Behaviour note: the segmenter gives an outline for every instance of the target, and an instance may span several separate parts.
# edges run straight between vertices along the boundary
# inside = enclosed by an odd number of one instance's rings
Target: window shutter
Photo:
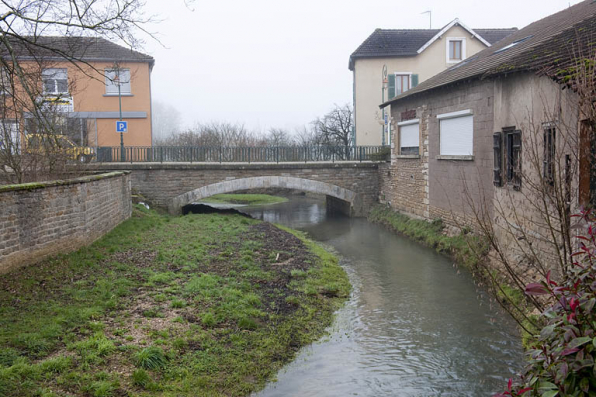
[[[521,158],[521,152],[522,144],[521,135],[521,131],[517,130],[512,132],[512,158],[513,174],[512,183],[515,190],[521,190],[521,179],[522,181],[521,172],[522,167]]]
[[[419,124],[417,123],[399,127],[400,135],[400,154],[410,154],[419,155]]]
[[[494,161],[494,175],[493,182],[495,186],[499,187],[503,187],[502,166],[502,136],[501,132],[497,132],[493,134]]]
[[[388,99],[395,97],[395,75],[393,74],[389,74],[388,79]]]
[[[418,85],[419,81],[419,75],[417,74],[412,74],[411,79],[412,88],[416,87]]]
[[[440,120],[440,155],[473,155],[473,115],[450,118]]]

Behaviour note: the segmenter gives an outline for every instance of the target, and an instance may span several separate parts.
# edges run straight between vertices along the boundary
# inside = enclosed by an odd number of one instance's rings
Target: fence
[[[254,163],[261,162],[324,162],[347,161],[384,161],[389,159],[390,150],[388,146],[316,146],[264,147],[202,147],[155,146],[151,147],[124,147],[124,153],[121,152],[121,147],[98,147],[96,162],[213,162],[218,163],[229,162]]]

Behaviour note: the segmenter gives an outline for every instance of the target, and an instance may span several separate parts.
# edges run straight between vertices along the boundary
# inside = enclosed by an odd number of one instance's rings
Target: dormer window
[[[42,73],[42,77],[44,94],[49,95],[55,95],[68,94],[68,80],[67,69],[50,68],[48,69],[43,69]]]
[[[458,63],[466,58],[466,43],[465,38],[449,38],[447,41],[447,63]]]

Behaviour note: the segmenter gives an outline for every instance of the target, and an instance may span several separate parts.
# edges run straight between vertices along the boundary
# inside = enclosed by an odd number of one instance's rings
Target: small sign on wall
[[[116,124],[116,132],[119,133],[126,133],[128,128],[127,127],[127,121],[117,121]]]

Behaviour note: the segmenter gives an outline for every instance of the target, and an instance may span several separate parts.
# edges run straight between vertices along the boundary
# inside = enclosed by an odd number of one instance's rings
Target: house
[[[128,122],[128,130],[124,135],[124,146],[151,146],[152,140],[151,113],[151,73],[155,60],[150,56],[126,48],[102,38],[86,37],[60,37],[38,36],[10,40],[11,51],[4,45],[4,58],[11,61],[4,63],[2,79],[14,94],[9,96],[12,107],[5,106],[2,118],[4,129],[11,129],[15,135],[20,131],[24,136],[37,134],[41,127],[36,112],[51,113],[57,132],[66,135],[75,144],[83,146],[120,146],[120,134],[116,132],[116,123],[121,117]],[[27,77],[18,77],[17,68],[11,66],[14,58]]]
[[[383,109],[391,105],[394,147],[382,186],[382,198],[395,209],[430,220],[440,218],[455,227],[467,226],[492,233],[498,243],[519,260],[538,253],[552,259],[558,250],[570,249],[572,222],[570,216],[583,206],[596,204],[593,187],[596,183],[594,160],[595,151],[594,66],[596,58],[596,2],[588,0],[534,23],[512,34],[503,40],[381,105]]]
[[[355,123],[355,145],[373,145],[390,144],[390,123],[382,124],[385,118],[383,110],[378,110],[378,103],[405,92],[440,72],[468,58],[513,33],[518,29],[471,29],[456,18],[441,29],[402,30],[398,29],[377,29],[350,55],[349,68],[353,73],[353,99]]]

